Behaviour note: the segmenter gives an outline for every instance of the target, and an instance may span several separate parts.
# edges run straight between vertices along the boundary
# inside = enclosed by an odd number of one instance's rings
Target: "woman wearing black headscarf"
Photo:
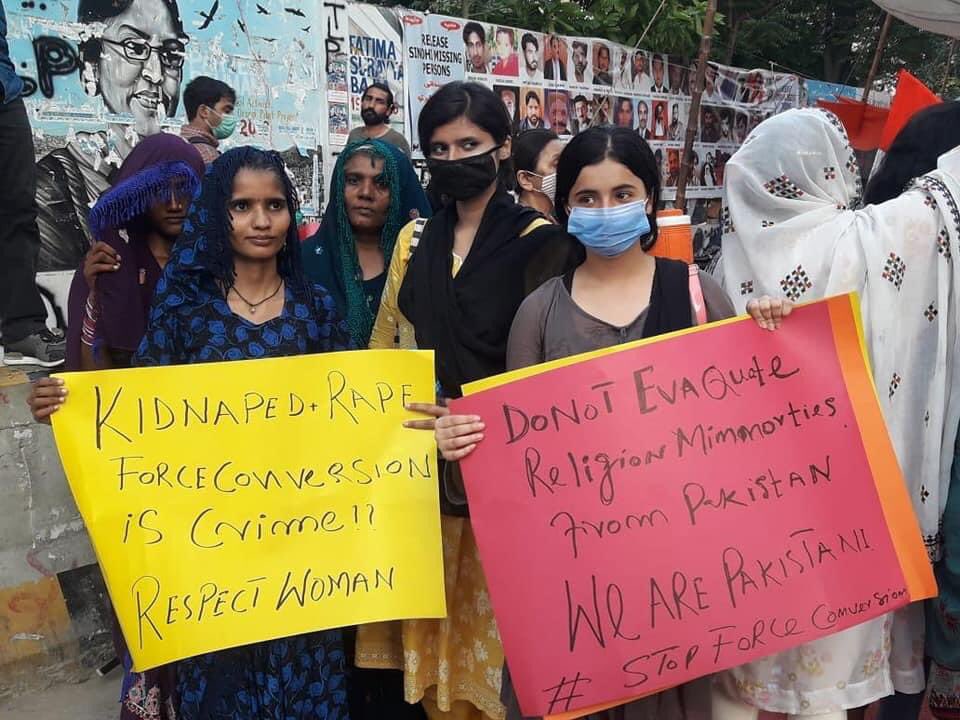
[[[545,280],[562,273],[581,257],[577,242],[534,210],[517,204],[505,188],[510,177],[511,121],[500,99],[489,89],[477,83],[449,82],[428,101],[420,114],[418,131],[433,181],[452,200],[430,220],[410,223],[400,234],[370,346],[434,349],[438,383],[436,400],[412,406],[430,419],[410,422],[409,427],[432,430],[436,418],[445,414],[444,400],[461,396],[461,385],[505,371],[507,342],[511,322],[523,298]],[[404,669],[407,702],[421,701],[429,717],[485,718],[502,717],[504,709],[499,696],[503,654],[490,604],[473,600],[486,597],[486,584],[467,514],[465,498],[452,466],[441,497],[448,618],[441,620],[416,620],[360,628],[356,661],[361,666]],[[466,652],[475,659],[468,668],[458,658]]]

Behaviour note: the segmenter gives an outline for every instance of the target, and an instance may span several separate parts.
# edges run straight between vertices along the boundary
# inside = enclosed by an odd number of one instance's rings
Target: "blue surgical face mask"
[[[595,208],[575,207],[570,210],[567,228],[587,249],[606,257],[615,257],[627,251],[637,242],[649,234],[651,229],[646,210],[646,199],[613,207]]]

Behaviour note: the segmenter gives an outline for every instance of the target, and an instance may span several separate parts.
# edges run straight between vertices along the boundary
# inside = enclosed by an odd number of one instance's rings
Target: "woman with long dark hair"
[[[513,144],[512,158],[516,175],[516,183],[519,202],[540,212],[546,217],[554,219],[554,199],[556,188],[556,169],[563,143],[553,131],[544,129],[536,129],[523,132],[515,140]]]
[[[606,126],[591,129],[573,138],[561,155],[557,170],[556,207],[558,218],[585,249],[585,259],[579,266],[547,281],[523,301],[512,323],[506,357],[507,371],[662,334],[733,316],[733,305],[713,278],[682,262],[654,257],[646,253],[657,241],[656,209],[661,193],[661,177],[655,156],[646,142],[629,129]],[[629,717],[667,719],[709,716],[709,695],[703,683],[632,703],[626,707],[590,716],[597,718]],[[481,417],[447,415],[436,422],[437,443],[447,463],[457,463],[483,441],[484,426]],[[520,719],[520,710],[511,690],[506,691],[508,718]]]
[[[511,176],[511,122],[500,99],[489,89],[477,83],[450,82],[425,104],[419,119],[419,136],[433,181],[453,200],[428,221],[413,221],[400,233],[381,306],[371,339],[371,347],[415,347],[435,350],[438,385],[436,398],[411,407],[429,416],[408,426],[433,431],[435,419],[446,414],[445,399],[461,396],[461,385],[502,372],[506,366],[506,346],[510,323],[524,297],[544,280],[563,271],[577,260],[577,248],[566,234],[534,210],[517,204],[506,190]],[[499,697],[503,655],[456,466],[445,466],[441,503],[448,618],[441,620],[421,620],[359,628],[357,663],[362,666],[404,669],[407,701],[422,701],[429,718],[503,718],[504,709]]]
[[[939,157],[960,145],[960,102],[952,101],[926,108],[915,115],[899,132],[868,183],[863,198],[863,205],[883,203],[900,195],[912,180],[936,169]]]
[[[297,198],[278,153],[245,147],[228,151],[212,164],[182,240],[178,243],[157,287],[147,331],[133,361],[136,366],[148,366],[263,358],[342,350],[353,347],[346,324],[340,318],[330,293],[304,279],[295,221]],[[341,630],[333,629],[223,650],[177,661],[179,720],[343,720],[348,717]]]
[[[88,217],[96,242],[73,277],[69,291],[66,370],[73,371],[130,367],[132,355],[143,338],[155,289],[199,189],[204,172],[204,163],[197,149],[174,135],[162,133],[143,139],[126,158],[111,186],[98,200]],[[173,664],[138,673],[132,671],[132,661],[118,623],[114,617],[113,634],[117,655],[125,671],[121,689],[120,720],[173,720],[176,716],[176,682]],[[34,382],[28,401],[35,421],[47,423],[68,398],[63,379],[48,377]]]
[[[401,228],[412,218],[431,216],[431,209],[413,166],[401,149],[381,140],[366,139],[349,144],[338,157],[332,175],[330,196],[320,229],[301,246],[305,276],[328,290],[336,302],[340,315],[346,318],[353,342],[359,347],[367,347],[379,308],[390,264]],[[356,718],[416,719],[422,717],[422,710],[403,701],[402,674],[395,670],[363,670],[353,667],[356,627],[343,628],[346,654],[351,714]]]

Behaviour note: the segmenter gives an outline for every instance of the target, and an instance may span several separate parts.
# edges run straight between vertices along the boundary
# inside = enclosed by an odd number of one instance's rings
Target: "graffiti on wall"
[[[139,138],[163,131],[177,132],[186,119],[181,100],[184,84],[197,75],[209,75],[230,84],[237,92],[238,133],[225,145],[254,144],[279,149],[294,160],[295,172],[301,176],[300,193],[308,211],[319,207],[322,184],[316,157],[325,126],[317,109],[322,105],[323,70],[320,65],[321,7],[296,0],[179,0],[70,0],[63,2],[24,2],[9,12],[9,36],[12,58],[25,82],[38,163],[38,221],[42,241],[38,269],[42,272],[75,270],[92,240],[86,215]]]
[[[39,223],[42,241],[38,270],[49,275],[74,271],[93,239],[86,216],[138,139],[159,132],[177,132],[186,119],[182,101],[184,85],[200,74],[228,82],[237,92],[238,131],[223,145],[254,144],[281,150],[297,180],[306,216],[320,214],[324,195],[324,174],[352,128],[359,126],[360,99],[370,82],[386,82],[399,106],[390,124],[413,141],[420,107],[444,83],[465,77],[495,88],[519,130],[546,126],[567,137],[596,124],[613,123],[632,129],[649,141],[661,165],[668,199],[676,182],[689,111],[689,84],[695,67],[682,58],[626,47],[602,39],[540,34],[526,30],[338,0],[62,0],[22,0],[7,11],[12,59],[24,80],[37,154]],[[767,116],[800,103],[801,88],[796,76],[760,70],[745,70],[712,64],[706,69],[706,87],[692,154],[691,198],[718,196],[725,163],[753,127]]]

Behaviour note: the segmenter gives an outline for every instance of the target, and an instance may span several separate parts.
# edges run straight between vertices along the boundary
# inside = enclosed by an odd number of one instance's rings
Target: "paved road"
[[[94,677],[87,682],[76,685],[62,685],[37,694],[23,696],[0,705],[0,717],[4,720],[116,720],[119,716],[118,698],[121,674],[115,671],[106,678]]]

